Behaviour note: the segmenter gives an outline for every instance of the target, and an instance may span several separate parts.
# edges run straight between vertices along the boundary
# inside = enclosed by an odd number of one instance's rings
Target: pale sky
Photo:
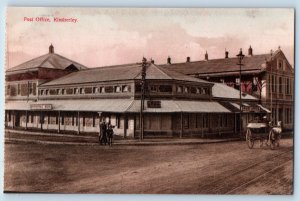
[[[185,62],[187,56],[191,57],[191,61],[203,60],[206,50],[210,59],[224,57],[225,47],[229,52],[229,57],[235,57],[241,47],[246,55],[250,44],[255,54],[269,53],[271,49],[275,50],[280,46],[292,66],[294,62],[294,9],[205,9],[201,8],[177,9],[151,9],[147,8],[141,9],[125,8],[121,9],[111,8],[7,8],[7,66],[12,67],[31,59],[47,53],[49,45],[53,44],[55,52],[89,67],[94,67],[140,62],[143,56],[148,59],[153,58],[157,64],[165,64],[169,55],[172,59],[172,63]],[[32,22],[25,22],[23,17],[49,17],[53,22],[53,17],[77,18],[78,23]]]

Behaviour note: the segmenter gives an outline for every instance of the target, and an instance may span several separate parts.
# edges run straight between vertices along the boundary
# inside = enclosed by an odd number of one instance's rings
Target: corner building
[[[62,133],[99,133],[99,121],[110,122],[114,127],[115,134],[122,137],[139,138],[140,134],[141,88],[141,76],[142,64],[139,63],[95,68],[89,68],[54,53],[54,48],[50,46],[49,53],[8,70],[6,74],[6,87],[5,124],[7,128],[37,130]],[[239,116],[240,112],[239,97],[239,91],[223,84],[211,82],[189,76],[148,62],[146,68],[145,98],[144,102],[143,119],[145,137],[160,137],[164,136],[173,137],[202,136],[212,135],[235,134],[239,133]],[[271,112],[261,105],[258,99],[248,94],[244,94],[242,108],[243,112],[242,121],[243,127],[258,115],[267,115]],[[39,71],[54,71],[47,77],[41,77]],[[34,76],[24,76],[29,72],[34,72]],[[36,83],[35,87],[31,87],[30,83]],[[19,83],[23,93],[19,92]]]

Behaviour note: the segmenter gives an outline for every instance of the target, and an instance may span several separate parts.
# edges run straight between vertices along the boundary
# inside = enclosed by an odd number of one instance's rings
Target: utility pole
[[[144,137],[144,116],[143,112],[144,108],[145,90],[146,73],[147,62],[146,58],[143,57],[142,63],[141,76],[141,100],[140,117],[140,141],[142,141]]]
[[[245,55],[243,55],[242,50],[242,49],[241,47],[239,54],[235,56],[239,57],[238,58],[238,64],[240,69],[239,70],[239,83],[240,81],[239,85],[240,83],[239,89],[240,95],[239,100],[240,98],[239,102],[240,100],[240,119],[239,117],[240,121],[240,137],[242,137],[242,79],[241,81],[242,74],[241,76],[242,72],[242,66],[245,64],[242,64],[242,61]]]

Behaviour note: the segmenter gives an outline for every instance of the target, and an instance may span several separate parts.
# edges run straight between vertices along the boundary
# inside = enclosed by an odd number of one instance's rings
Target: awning
[[[90,100],[59,100],[39,101],[35,102],[17,101],[10,101],[5,104],[5,109],[10,110],[32,110],[32,108],[38,108],[35,106],[39,106],[41,109],[42,107],[47,105],[51,105],[51,109],[49,110],[60,111],[81,111],[108,112],[126,112],[126,110],[130,107],[134,100],[132,99],[92,99]],[[44,110],[48,110],[50,109],[46,109]]]
[[[140,112],[141,102],[140,100],[126,99],[93,99],[89,100],[59,100],[39,101],[35,102],[17,101],[10,101],[5,104],[5,110],[37,110],[60,111],[74,111],[107,112],[116,112],[121,113],[130,112],[136,113]],[[149,113],[172,113],[177,112],[200,113],[231,113],[231,111],[217,102],[209,101],[193,101],[171,100],[159,100],[159,107],[148,107],[146,99],[145,102],[145,108],[144,112]]]
[[[272,112],[268,109],[259,104],[257,104],[261,109],[268,113],[270,113]]]
[[[183,112],[194,113],[230,113],[232,112],[217,102],[207,101],[191,101],[169,100],[161,100],[160,103],[161,107],[157,108],[149,108],[147,104],[147,100],[145,100],[145,105],[144,112],[149,113],[156,113],[154,112],[163,113]],[[135,100],[131,107],[126,111],[129,112],[139,112],[140,110],[140,104],[141,104],[140,100]]]
[[[254,104],[242,103],[243,106],[245,106],[245,108],[250,107],[255,108],[259,108],[260,112],[272,113],[269,111],[271,110],[269,110],[261,105],[260,104],[252,103]],[[237,109],[239,113],[240,109],[240,105],[237,103],[230,102],[231,105],[234,106],[235,110]],[[255,112],[253,111],[249,110],[251,111],[243,111],[244,113],[247,112],[245,113],[251,112]],[[254,111],[257,112],[259,111]]]

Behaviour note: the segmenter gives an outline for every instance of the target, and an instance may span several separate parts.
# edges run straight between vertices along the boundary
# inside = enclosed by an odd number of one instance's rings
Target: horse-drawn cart
[[[263,144],[263,143],[266,139],[266,145],[270,145],[268,143],[269,141],[272,150],[273,148],[274,150],[276,143],[278,148],[279,146],[279,141],[281,137],[281,130],[282,132],[281,126],[281,122],[278,122],[276,127],[274,127],[270,126],[270,123],[262,122],[252,122],[254,123],[249,123],[247,126],[246,137],[246,141],[249,148],[252,149],[256,140],[260,140],[260,145],[262,148]]]

